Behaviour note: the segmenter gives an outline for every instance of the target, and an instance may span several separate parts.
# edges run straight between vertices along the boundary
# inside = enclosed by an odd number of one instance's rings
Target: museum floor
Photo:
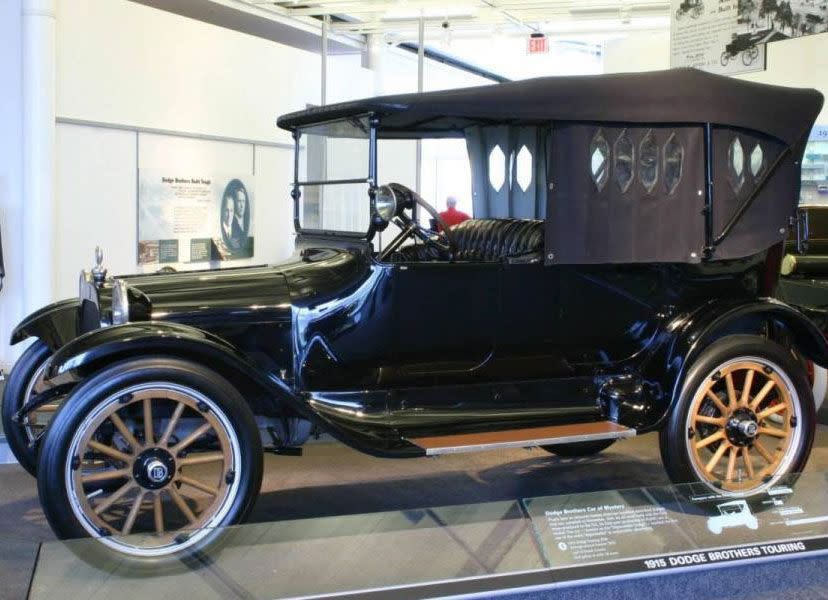
[[[669,483],[660,465],[656,434],[621,441],[599,456],[588,459],[560,459],[540,449],[497,451],[463,455],[448,455],[433,459],[387,460],[366,456],[336,443],[319,442],[306,445],[303,458],[266,455],[265,481],[250,520],[260,522],[434,507],[640,486],[657,486]],[[24,598],[37,541],[54,539],[38,503],[35,481],[16,465],[0,465],[0,539],[30,541],[30,545],[4,543],[0,552],[0,598]],[[828,471],[828,426],[819,425],[814,450],[807,471]]]

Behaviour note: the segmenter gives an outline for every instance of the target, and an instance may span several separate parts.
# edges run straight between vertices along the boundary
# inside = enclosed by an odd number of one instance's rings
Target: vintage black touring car
[[[621,438],[658,430],[665,468],[674,482],[694,482],[724,495],[752,496],[804,467],[815,434],[814,404],[804,362],[828,365],[828,347],[819,329],[792,307],[773,299],[789,219],[796,209],[803,148],[823,100],[818,92],[731,80],[690,69],[644,74],[547,78],[475,88],[378,98],[308,109],[278,119],[295,139],[294,177],[296,255],[282,264],[222,270],[107,277],[100,265],[81,277],[79,298],[56,303],[28,317],[12,334],[12,344],[35,337],[9,378],[4,399],[4,421],[21,463],[35,473],[45,514],[59,537],[94,536],[108,548],[138,557],[177,554],[208,542],[218,527],[242,521],[255,499],[262,475],[262,449],[293,455],[313,431],[322,431],[361,451],[384,457],[416,457],[508,447],[541,447],[563,456],[595,454]],[[472,163],[474,218],[449,229],[429,202],[406,186],[382,180],[385,139],[465,138]],[[441,225],[439,235],[421,224],[431,217]]]

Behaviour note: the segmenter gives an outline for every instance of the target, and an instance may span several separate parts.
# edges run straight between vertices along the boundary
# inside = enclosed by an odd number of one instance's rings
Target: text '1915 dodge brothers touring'
[[[242,521],[256,498],[262,475],[262,449],[293,455],[315,430],[375,456],[404,458],[497,448],[539,446],[562,456],[594,454],[621,438],[658,430],[664,466],[674,482],[691,482],[729,496],[753,496],[803,468],[812,446],[816,416],[804,361],[828,366],[828,347],[820,331],[797,310],[773,299],[789,220],[796,210],[803,148],[823,100],[818,92],[742,82],[687,69],[645,74],[535,79],[485,87],[378,98],[308,109],[278,119],[295,138],[295,255],[281,265],[107,278],[100,266],[82,275],[80,298],[52,304],[27,318],[13,333],[12,344],[36,338],[12,372],[4,396],[3,421],[21,463],[35,475],[48,521],[60,537],[93,536],[109,549],[144,557],[178,555],[209,543],[220,527]],[[472,168],[475,218],[449,229],[427,201],[405,186],[383,181],[383,139],[465,138]],[[426,213],[437,222],[440,234],[420,225]]]

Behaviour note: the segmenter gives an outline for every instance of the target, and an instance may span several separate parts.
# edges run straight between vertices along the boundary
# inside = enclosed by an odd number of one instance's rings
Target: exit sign
[[[548,39],[544,34],[538,33],[533,33],[528,39],[528,43],[527,48],[528,54],[539,54],[548,53],[549,50]]]

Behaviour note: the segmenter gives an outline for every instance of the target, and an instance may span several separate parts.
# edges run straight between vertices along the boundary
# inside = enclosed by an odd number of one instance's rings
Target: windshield
[[[370,216],[370,204],[369,199],[371,160],[371,139],[369,116],[357,117],[300,128],[298,142],[297,187],[300,193],[297,209],[298,227],[304,231],[317,231],[347,233],[364,235],[369,230]]]

